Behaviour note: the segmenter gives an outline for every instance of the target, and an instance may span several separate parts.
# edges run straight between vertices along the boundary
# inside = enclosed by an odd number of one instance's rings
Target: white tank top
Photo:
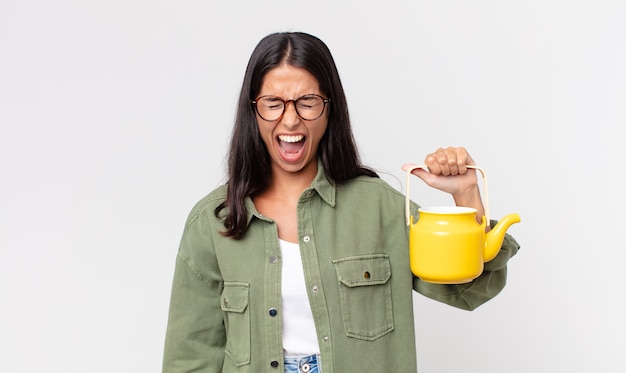
[[[281,286],[282,294],[282,303],[283,312],[282,316],[283,326],[283,346],[286,355],[313,354],[320,354],[319,346],[313,317],[308,297],[301,257],[299,245],[295,243],[279,240],[282,256],[282,282]]]

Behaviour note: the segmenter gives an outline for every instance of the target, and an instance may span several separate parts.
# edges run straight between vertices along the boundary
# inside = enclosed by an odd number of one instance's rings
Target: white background
[[[175,254],[186,217],[193,204],[224,180],[224,162],[237,97],[248,58],[258,40],[272,31],[306,31],[323,38],[335,56],[349,101],[355,134],[365,162],[384,173],[383,177],[400,189],[404,185],[401,163],[422,161],[425,154],[441,146],[465,146],[488,175],[492,218],[517,211],[524,220],[509,229],[523,247],[509,265],[509,283],[501,295],[472,313],[461,311],[415,295],[419,372],[613,372],[623,370],[625,323],[624,288],[624,130],[626,119],[626,2],[597,0],[455,1],[236,1],[60,0],[0,1],[0,372],[159,372]],[[415,177],[411,192],[419,204],[452,204],[450,198],[429,190]]]

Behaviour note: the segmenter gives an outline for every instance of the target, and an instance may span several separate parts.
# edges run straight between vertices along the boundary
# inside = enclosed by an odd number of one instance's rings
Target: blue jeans
[[[311,355],[307,356],[286,356],[284,360],[285,373],[321,373],[321,365],[319,361],[319,355]]]

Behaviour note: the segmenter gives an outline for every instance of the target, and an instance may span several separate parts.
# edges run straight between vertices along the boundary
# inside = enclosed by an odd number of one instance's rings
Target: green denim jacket
[[[505,286],[507,260],[518,252],[519,245],[508,234],[497,257],[486,264],[483,274],[471,283],[459,285],[442,285],[427,283],[413,276],[410,270],[408,252],[408,228],[405,222],[405,197],[379,178],[363,177],[335,186],[328,182],[321,168],[311,186],[301,195],[298,205],[298,232],[305,277],[319,342],[323,373],[378,372],[415,372],[417,368],[412,294],[414,290],[428,297],[462,309],[472,310],[495,296]],[[249,213],[249,229],[243,239],[234,240],[220,234],[224,227],[214,214],[215,207],[225,199],[226,187],[222,186],[209,194],[193,208],[187,221],[177,257],[166,337],[163,367],[163,373],[202,372],[283,372],[281,285],[281,257],[276,226],[272,220],[259,214],[250,198],[246,202]],[[417,205],[412,204],[413,215],[418,216]]]

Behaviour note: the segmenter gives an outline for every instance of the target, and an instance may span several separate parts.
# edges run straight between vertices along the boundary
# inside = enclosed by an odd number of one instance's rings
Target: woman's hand
[[[457,206],[471,207],[477,209],[477,220],[480,222],[484,214],[484,210],[477,182],[476,169],[467,168],[468,165],[475,165],[473,160],[465,148],[461,147],[450,147],[446,148],[440,148],[426,156],[423,164],[428,167],[428,171],[421,168],[414,169],[411,173],[424,181],[427,185],[452,195]],[[413,165],[404,165],[403,169],[408,169]]]

